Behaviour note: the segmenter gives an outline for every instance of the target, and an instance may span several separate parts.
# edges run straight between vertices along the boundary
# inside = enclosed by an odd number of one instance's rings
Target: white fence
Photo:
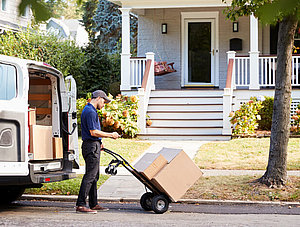
[[[135,87],[137,88],[141,87],[142,82],[145,69],[146,65],[146,59],[145,57],[141,57],[139,58],[131,58],[130,61],[130,85],[131,87]]]
[[[259,56],[259,83],[261,87],[275,86],[275,78],[277,67],[277,56]],[[234,67],[235,75],[233,76],[234,80],[236,86],[250,86],[250,57],[246,56],[245,57],[235,56],[235,63]],[[292,86],[300,86],[300,56],[292,56]]]

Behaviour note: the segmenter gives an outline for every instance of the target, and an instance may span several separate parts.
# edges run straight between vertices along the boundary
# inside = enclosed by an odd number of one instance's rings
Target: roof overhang
[[[222,0],[183,0],[185,1],[179,0],[145,0],[147,1],[139,0],[108,0],[124,8],[140,9],[161,8],[177,8],[198,7],[222,7],[227,6],[231,4],[231,0],[226,0],[226,3],[223,3]]]

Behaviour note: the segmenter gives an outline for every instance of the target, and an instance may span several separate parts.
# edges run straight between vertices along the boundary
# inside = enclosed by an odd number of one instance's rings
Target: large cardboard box
[[[179,200],[186,192],[202,175],[201,171],[183,150],[165,148],[158,153],[159,154],[165,157],[165,159],[170,162],[166,165],[155,175],[151,181],[159,190],[165,193],[169,196],[171,200],[175,202]]]
[[[53,159],[52,137],[52,126],[32,125],[30,127],[30,153],[33,153],[33,160],[44,160]]]
[[[134,166],[134,168],[143,175],[150,180],[168,163],[167,161],[162,155],[154,153],[146,153]]]
[[[63,149],[62,138],[54,137],[53,138],[53,158],[56,159],[62,159],[63,157]]]
[[[31,125],[36,125],[36,108],[29,108],[28,111],[28,124]]]

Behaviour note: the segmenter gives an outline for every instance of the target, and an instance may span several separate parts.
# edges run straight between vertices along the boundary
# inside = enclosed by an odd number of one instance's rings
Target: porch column
[[[235,67],[235,60],[236,52],[234,51],[228,51],[227,54],[227,66],[228,64],[230,59],[233,59],[233,64],[232,77],[232,81],[231,86],[232,84],[232,89],[234,89],[235,91],[236,87],[236,83],[235,78],[236,80]]]
[[[121,64],[121,82],[120,89],[121,91],[125,90],[129,90],[131,89],[130,82],[130,56],[131,58],[130,49],[130,8],[119,8],[122,13],[122,43]]]
[[[152,52],[148,52],[146,53],[146,57],[147,61],[149,58],[151,61],[151,65],[149,73],[149,86],[151,86],[151,90],[155,90],[155,85],[154,70],[154,58],[155,54]]]
[[[257,90],[260,88],[259,83],[259,60],[258,41],[258,22],[257,17],[256,19],[252,13],[250,16],[250,50],[249,54],[250,58],[250,84],[249,89]]]

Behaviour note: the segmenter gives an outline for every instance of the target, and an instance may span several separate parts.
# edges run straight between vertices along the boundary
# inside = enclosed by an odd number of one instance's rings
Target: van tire
[[[17,200],[21,197],[25,190],[25,188],[18,186],[19,187],[12,186],[10,187],[0,187],[0,204],[9,204],[16,200]]]

